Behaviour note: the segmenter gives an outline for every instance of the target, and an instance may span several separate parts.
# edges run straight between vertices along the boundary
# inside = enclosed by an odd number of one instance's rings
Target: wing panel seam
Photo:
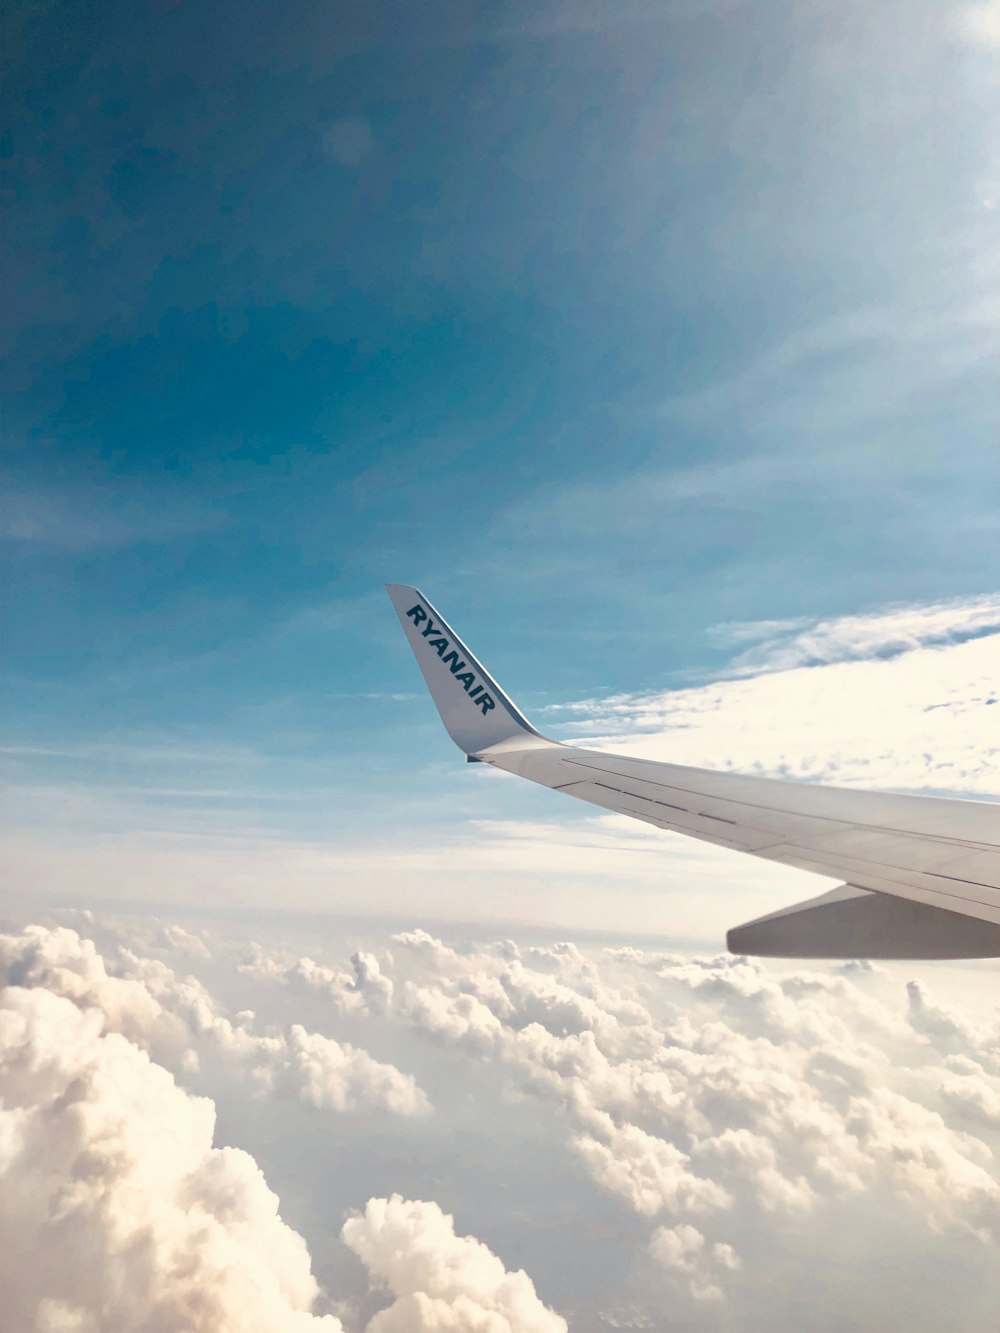
[[[871,823],[854,818],[848,819],[812,813],[805,814],[779,806],[767,806],[741,798],[727,796],[711,797],[724,803],[773,814],[783,814],[793,818],[814,820],[828,824],[838,824],[847,828],[854,827],[958,847],[963,852],[967,850],[1000,851],[1000,844],[996,844],[896,827],[891,825]],[[614,771],[577,759],[561,756],[562,762],[568,763],[610,776],[620,776]],[[661,789],[700,795],[692,790],[649,778],[643,778],[642,781]],[[637,795],[596,781],[594,785],[605,787],[620,794]],[[686,807],[669,806],[692,814]],[[642,797],[638,799],[654,802],[655,798]],[[719,773],[720,777],[743,776]],[[808,784],[802,784],[808,790]]]

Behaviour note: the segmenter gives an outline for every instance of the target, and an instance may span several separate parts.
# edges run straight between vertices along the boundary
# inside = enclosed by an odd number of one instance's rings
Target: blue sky
[[[419,583],[530,712],[554,703],[709,679],[733,657],[720,624],[854,615],[891,604],[975,598],[993,591],[1000,566],[997,355],[997,31],[988,6],[739,3],[238,5],[14,4],[7,20],[5,684],[8,757],[28,823],[35,792],[59,793],[35,820],[108,833],[129,824],[120,807],[86,805],[93,793],[149,792],[143,827],[183,832],[262,824],[285,835],[379,837],[378,808],[392,808],[399,830],[481,808],[484,792],[453,766],[380,586],[388,579]]]
[[[815,876],[679,837],[463,761],[436,718],[382,584],[417,583],[534,722],[557,737],[648,758],[845,785],[1000,800],[1000,0],[284,0],[8,0],[3,17],[3,406],[0,991],[0,1308],[31,1326],[364,1333],[502,1326],[515,1333],[768,1329],[871,1333],[986,1327],[1000,1300],[1000,1033],[995,960],[801,965],[725,955],[725,929],[829,888]]]

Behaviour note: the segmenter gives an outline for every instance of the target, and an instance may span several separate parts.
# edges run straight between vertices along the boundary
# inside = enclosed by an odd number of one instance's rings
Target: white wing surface
[[[388,592],[446,729],[470,760],[484,762],[601,807],[668,830],[834,879],[840,886],[815,898],[730,930],[727,943],[733,952],[788,957],[1000,957],[1000,806],[984,802],[863,791],[769,779],[630,758],[565,745],[542,736],[530,724],[422,594],[406,585],[388,585]]]

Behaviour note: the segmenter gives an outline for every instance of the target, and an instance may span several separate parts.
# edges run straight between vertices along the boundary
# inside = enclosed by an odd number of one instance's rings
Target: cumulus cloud
[[[210,1101],[185,1094],[166,1071],[119,1033],[105,1031],[102,1013],[47,990],[9,986],[0,998],[0,1069],[3,1078],[0,1123],[0,1303],[11,1328],[107,1333],[122,1329],[183,1329],[196,1333],[238,1330],[242,1333],[341,1333],[338,1319],[312,1313],[318,1293],[305,1241],[279,1217],[278,1202],[251,1156],[235,1149],[213,1147],[214,1109]]]
[[[197,959],[207,959],[211,956],[209,948],[204,939],[199,933],[187,929],[175,923],[161,923],[155,932],[153,943],[168,950],[185,953]]]
[[[560,1206],[591,1220],[579,1237],[581,1264],[613,1252],[628,1271],[609,1281],[609,1296],[634,1326],[654,1327],[669,1303],[679,1322],[725,1320],[727,1300],[762,1327],[785,1328],[773,1299],[811,1299],[806,1274],[823,1271],[831,1311],[848,1304],[860,1327],[885,1327],[882,1299],[924,1312],[911,1326],[931,1330],[954,1308],[967,1311],[970,1328],[991,1305],[988,1275],[1000,1273],[1000,1014],[986,1002],[971,1012],[899,968],[792,966],[628,948],[601,951],[572,944],[455,943],[416,928],[360,952],[346,968],[317,951],[308,968],[294,952],[256,948],[239,984],[275,979],[283,993],[262,989],[287,1009],[298,992],[393,1043],[431,1077],[448,1128],[485,1137],[502,1162],[508,1117],[539,1127]],[[16,1054],[30,1038],[11,1036],[1,1065],[4,1161],[26,1152],[24,1173],[0,1184],[0,1210],[25,1194],[37,1214],[34,1233],[19,1217],[9,1225],[31,1239],[86,1187],[85,1147],[71,1160],[60,1154],[73,1097],[90,1096],[76,1132],[107,1136],[104,1083],[81,1078],[76,1061],[95,1049],[115,1057],[110,1106],[138,1081],[128,1135],[162,1137],[139,1092],[149,1081],[166,1116],[205,1118],[201,1143],[211,1148],[212,1105],[190,1096],[149,1058],[160,1053],[185,1077],[185,1049],[264,1096],[280,1093],[333,1114],[376,1108],[406,1116],[425,1107],[417,1084],[363,1051],[296,1024],[267,1028],[250,1014],[227,1015],[201,983],[121,944],[102,953],[75,933],[40,927],[0,937],[0,973],[22,1014],[34,1009],[59,1029],[46,1043],[70,1063]],[[375,1333],[565,1328],[528,1279],[456,1227],[437,1205],[390,1195],[406,1121],[395,1119],[388,1161],[358,1118],[339,1122],[357,1183],[371,1159],[379,1187],[339,1195],[333,1178],[326,1245],[336,1246],[343,1215],[371,1193],[379,1194],[343,1228],[343,1240],[365,1265],[374,1290],[335,1306],[346,1327]],[[37,1300],[39,1329],[103,1329],[87,1288],[37,1281],[24,1300]],[[238,1190],[256,1218],[271,1197],[250,1160],[229,1150],[209,1170],[224,1194]],[[423,1148],[407,1163],[405,1191],[419,1198],[423,1166],[464,1218],[465,1168],[444,1166]],[[301,1275],[310,1265],[287,1239],[275,1244],[275,1264],[301,1273],[290,1307],[309,1320],[332,1308]],[[879,1295],[844,1289],[841,1279],[874,1251],[888,1257]],[[58,1140],[31,1147],[24,1130],[36,1108],[48,1107]],[[120,1244],[74,1234],[94,1217],[67,1213],[71,1247]],[[503,1203],[505,1227],[537,1208],[515,1190]],[[201,1174],[184,1161],[196,1216],[207,1210]],[[25,1184],[44,1154],[54,1183],[32,1196]],[[552,1283],[556,1251],[540,1245],[535,1281]],[[482,1227],[493,1212],[479,1184],[470,1201]],[[322,1133],[317,1118],[293,1111],[300,1131]],[[965,1273],[948,1291],[924,1274]],[[127,1300],[127,1263],[108,1260]],[[235,1203],[229,1216],[244,1236],[248,1226]],[[177,1208],[177,1186],[155,1186]],[[360,997],[376,976],[375,1003]]]
[[[17,934],[0,934],[0,980],[3,984],[44,989],[70,1000],[82,1008],[92,1008],[100,1012],[107,1030],[121,1033],[140,1046],[160,1049],[182,1047],[187,1037],[186,1024],[166,1010],[141,978],[110,975],[93,941],[68,928],[30,925]]]
[[[651,1015],[639,1001],[607,986],[573,944],[559,943],[549,949],[530,947],[523,962],[518,947],[508,940],[484,954],[463,955],[422,930],[395,935],[393,942],[407,950],[445,986],[428,988],[407,980],[395,1011],[428,1031],[484,1053],[496,1049],[510,1032],[524,1033],[526,1042],[553,1036],[580,1035],[599,1028],[619,1030],[623,1025],[649,1023]],[[565,977],[552,976],[553,969],[566,973]]]
[[[654,1233],[650,1242],[650,1251],[656,1262],[673,1275],[682,1276],[694,1298],[699,1301],[720,1300],[724,1293],[713,1277],[740,1268],[740,1260],[730,1246],[723,1244],[709,1245],[702,1233],[687,1223],[671,1228],[661,1226]]]
[[[204,1053],[246,1072],[258,1090],[279,1090],[318,1108],[340,1112],[378,1110],[400,1115],[418,1115],[430,1111],[430,1104],[412,1076],[374,1059],[365,1051],[295,1024],[284,1030],[254,1031],[250,1012],[228,1018],[205,987],[193,976],[179,976],[162,960],[141,957],[124,946],[117,951],[116,970],[110,972],[94,944],[69,928],[31,925],[18,934],[0,935],[0,979],[9,984],[45,989],[100,1013],[107,1031],[119,1032],[179,1073],[196,1068]],[[372,975],[362,960],[357,974],[366,978],[373,994],[380,995],[377,964]]]
[[[501,1261],[483,1244],[472,1237],[456,1235],[453,1218],[443,1212],[436,1203],[405,1200],[398,1195],[369,1201],[363,1215],[347,1220],[341,1236],[374,1277],[386,1285],[394,1298],[392,1304],[374,1317],[367,1326],[367,1333],[567,1333],[567,1321],[543,1305],[525,1271],[508,1272]]]
[[[853,1218],[863,1230],[867,1210],[886,1204],[926,1233],[966,1234],[969,1244],[1000,1249],[1000,1195],[994,1130],[1000,1086],[992,1071],[997,1049],[995,1023],[969,1020],[938,1002],[918,982],[899,989],[880,968],[775,970],[751,960],[727,957],[700,959],[628,949],[610,950],[600,967],[572,947],[520,950],[513,944],[458,950],[421,931],[395,936],[398,965],[407,975],[397,987],[394,1014],[434,1041],[508,1070],[513,1086],[550,1107],[566,1122],[568,1146],[598,1186],[638,1216],[659,1224],[648,1242],[655,1265],[696,1302],[721,1300],[744,1259],[740,1247],[771,1232],[776,1251],[788,1229],[808,1223],[822,1236],[824,1218]]]
[[[971,1055],[988,1063],[996,1072],[1000,1073],[1000,1018],[988,1021],[974,1019],[936,999],[926,985],[917,979],[907,982],[908,1020],[913,1029],[938,1049],[960,1054]]]
[[[430,1103],[411,1076],[402,1074],[393,1066],[376,1061],[366,1052],[330,1039],[295,1024],[290,1029],[286,1038],[256,1070],[258,1077],[265,1086],[287,1089],[314,1107],[342,1112],[376,1108],[404,1116],[423,1114],[430,1110]]]
[[[239,965],[239,971],[247,975],[280,983],[296,991],[317,993],[330,1000],[340,1012],[385,1013],[392,1000],[393,983],[382,971],[379,961],[373,954],[359,950],[350,956],[351,972],[329,968],[318,963],[309,956],[277,958],[254,943],[251,947],[251,957]]]
[[[655,1216],[665,1211],[687,1216],[724,1209],[732,1202],[727,1191],[710,1179],[694,1174],[690,1168],[690,1157],[669,1140],[647,1132],[634,1124],[619,1124],[609,1115],[588,1109],[587,1119],[598,1122],[603,1139],[590,1135],[578,1136],[572,1143],[598,1183],[625,1199],[636,1212],[645,1216]]]
[[[983,1122],[992,1127],[1000,1128],[1000,1078],[990,1076],[976,1061],[969,1061],[966,1067],[957,1069],[953,1065],[949,1073],[942,1075],[938,1086],[941,1097],[957,1117]]]
[[[323,1301],[305,1242],[280,1216],[279,1203],[252,1156],[235,1148],[213,1146],[215,1111],[211,1100],[184,1092],[169,1073],[118,1031],[109,1031],[103,1011],[41,986],[7,985],[0,996],[0,1303],[8,1326],[44,1333],[116,1333],[120,1330],[180,1330],[190,1333],[345,1333],[338,1317],[315,1310]],[[433,1202],[410,1202],[398,1195],[373,1200],[343,1227],[343,1239],[363,1262],[379,1292],[388,1289],[392,1301],[366,1324],[367,1333],[447,1331],[451,1333],[566,1333],[566,1321],[542,1304],[526,1272],[510,1272],[486,1246],[472,1237],[455,1235],[453,1220]],[[314,1035],[293,1029],[292,1050],[314,1069],[309,1083],[322,1105],[329,1082]]]

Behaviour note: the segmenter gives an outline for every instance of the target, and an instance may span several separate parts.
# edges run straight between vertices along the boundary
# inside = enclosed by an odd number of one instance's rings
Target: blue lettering
[[[487,694],[483,694],[478,701],[478,705],[481,709],[483,716],[495,708],[495,704],[491,697]]]
[[[443,657],[443,662],[450,667],[452,674],[456,675],[461,671],[465,669],[466,663],[459,659],[457,652],[454,649]]]
[[[406,614],[408,618],[412,619],[415,626],[419,625],[428,618],[426,613],[422,607],[418,604],[410,609]]]
[[[430,640],[429,646],[437,650],[439,657],[443,656],[445,649],[449,646],[449,642],[447,638],[442,637]]]
[[[463,684],[463,686],[467,694],[475,679],[474,674],[470,672],[465,673],[457,676],[456,679]]]

